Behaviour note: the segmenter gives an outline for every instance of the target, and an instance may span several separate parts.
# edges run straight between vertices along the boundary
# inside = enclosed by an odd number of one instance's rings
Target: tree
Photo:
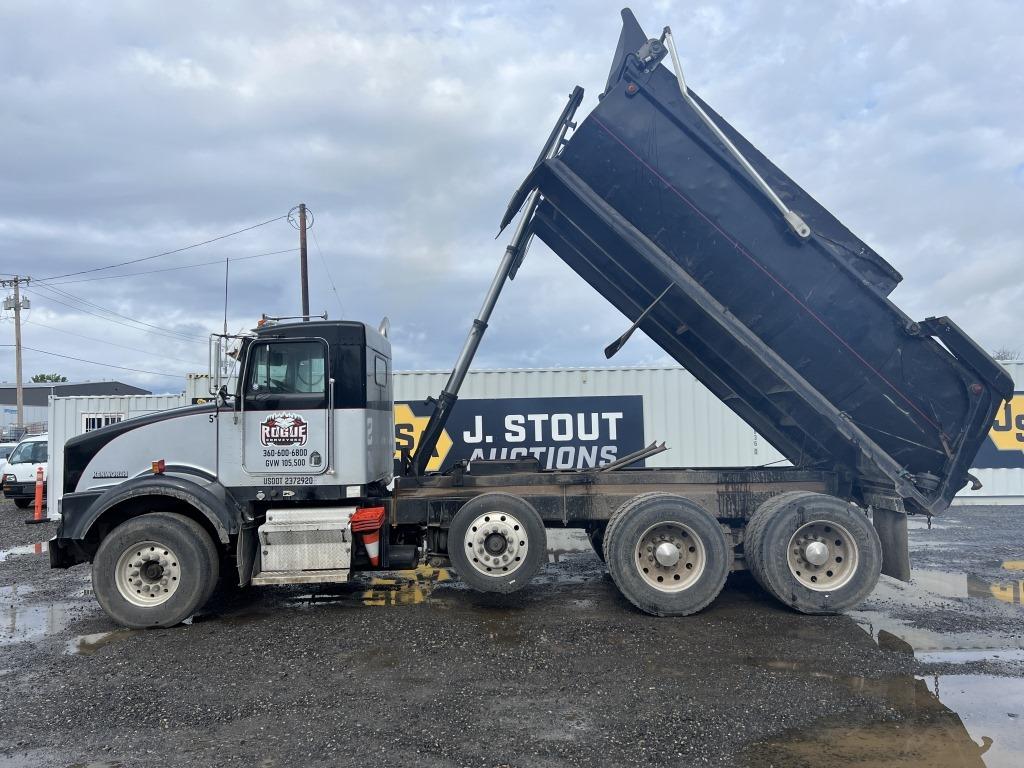
[[[1003,361],[1018,361],[1022,360],[1022,354],[1020,350],[1013,349],[1006,347],[1000,347],[993,351],[993,356],[996,360]]]
[[[67,377],[63,376],[58,373],[40,373],[32,376],[31,378],[31,382],[36,383],[59,383],[68,381]]]

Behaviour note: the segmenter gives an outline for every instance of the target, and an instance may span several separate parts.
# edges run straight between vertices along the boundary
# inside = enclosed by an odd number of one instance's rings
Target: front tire
[[[786,605],[800,612],[811,614],[841,613],[856,606],[869,595],[877,583],[881,568],[881,545],[876,531],[864,512],[854,505],[838,498],[813,492],[788,492],[772,498],[761,505],[748,524],[744,547],[751,572],[763,588]]]
[[[180,514],[157,512],[133,518],[111,530],[103,540],[93,561],[92,578],[95,595],[102,608],[116,622],[130,628],[169,627],[178,624],[196,611],[206,602],[217,582],[219,565],[216,547],[207,532],[196,522]]]
[[[18,509],[26,509],[33,505],[32,504],[34,500],[29,498],[16,498],[12,500]]]
[[[476,497],[463,505],[452,520],[448,534],[448,551],[450,560],[464,582],[481,591],[508,594],[523,588],[542,566],[546,556],[546,532],[541,518],[532,505],[522,498],[507,493],[488,493]]]
[[[732,554],[721,527],[713,516],[693,502],[683,497],[664,493],[650,493],[635,497],[621,507],[612,515],[604,536],[604,554],[612,579],[624,596],[640,610],[656,616],[684,616],[697,612],[711,603],[723,588],[731,566]]]

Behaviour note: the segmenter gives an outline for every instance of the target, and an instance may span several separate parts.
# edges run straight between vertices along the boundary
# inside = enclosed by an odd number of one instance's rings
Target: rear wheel
[[[684,616],[703,609],[715,599],[723,587],[730,568],[731,552],[725,536],[716,519],[695,503],[683,497],[661,493],[640,495],[626,503],[613,514],[604,536],[604,554],[612,578],[625,597],[642,611],[659,616]]]
[[[748,524],[745,547],[747,560],[753,575],[763,588],[785,604],[801,612],[813,614],[839,613],[851,609],[867,597],[877,584],[881,567],[881,546],[875,529],[865,514],[855,505],[832,496],[809,492],[790,492],[770,499],[761,506]]]
[[[452,520],[448,534],[449,558],[463,581],[482,592],[511,593],[525,586],[543,564],[546,553],[546,532],[541,517],[527,501],[514,495],[502,493],[488,493],[474,498],[463,506]]]
[[[196,522],[179,514],[158,512],[134,518],[113,529],[103,540],[93,562],[93,588],[99,603],[111,618],[125,626],[133,628],[174,626],[191,615],[206,602],[217,582],[219,566],[216,548],[208,533]]]

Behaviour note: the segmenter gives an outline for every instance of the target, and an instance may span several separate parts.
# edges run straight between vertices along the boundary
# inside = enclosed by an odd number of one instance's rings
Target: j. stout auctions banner
[[[544,469],[584,469],[607,464],[644,446],[643,396],[591,396],[579,397],[476,399],[458,400],[427,469],[432,471],[445,470],[462,460],[510,460],[536,457]],[[417,402],[395,403],[396,462],[414,452],[432,411],[432,406]]]
[[[972,465],[973,468],[983,469],[988,468],[1024,468],[1024,392],[1015,392],[1011,400],[1005,402],[1001,410],[997,412],[987,440],[982,445]]]

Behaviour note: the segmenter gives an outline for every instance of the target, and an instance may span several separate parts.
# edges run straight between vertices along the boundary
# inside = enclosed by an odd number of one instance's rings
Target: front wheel
[[[18,509],[26,509],[32,506],[34,499],[28,498],[16,498],[12,500]]]
[[[470,500],[453,517],[448,534],[448,549],[450,560],[464,582],[478,590],[487,592],[510,593],[523,588],[543,564],[546,556],[546,532],[541,517],[529,502],[519,497],[505,493],[487,493]]]
[[[157,512],[136,517],[113,529],[103,540],[94,559],[92,571],[93,588],[98,601],[107,614],[118,623],[130,628],[165,627],[176,625],[192,614],[205,603],[217,582],[219,566],[216,548],[208,533],[196,522],[180,514]]]

